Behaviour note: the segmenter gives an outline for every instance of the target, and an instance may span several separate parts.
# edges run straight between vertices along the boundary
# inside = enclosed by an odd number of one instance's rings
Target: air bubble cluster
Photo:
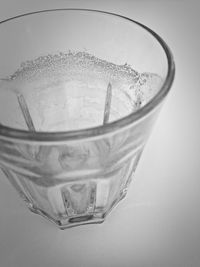
[[[50,74],[55,71],[61,71],[62,73],[67,72],[85,70],[92,72],[99,73],[99,75],[105,75],[111,78],[116,77],[121,80],[125,79],[131,82],[135,82],[139,78],[139,73],[133,69],[126,63],[123,65],[117,65],[109,62],[105,60],[100,59],[88,53],[84,52],[73,52],[69,51],[66,53],[60,52],[59,54],[43,56],[41,56],[34,60],[29,60],[25,62],[21,63],[19,69],[13,74],[10,77],[11,80],[18,79],[33,79],[41,75],[46,75]]]
[[[161,77],[156,74],[150,73],[151,72],[140,73],[132,68],[128,63],[121,65],[117,65],[85,52],[75,52],[69,51],[65,53],[61,52],[53,55],[49,54],[45,56],[41,56],[33,60],[29,60],[22,63],[17,71],[8,78],[14,82],[18,81],[34,83],[35,88],[40,85],[46,88],[50,85],[77,80],[79,81],[96,79],[104,81],[112,84],[113,91],[118,90],[126,94],[132,105],[134,110],[139,108],[147,103],[160,89],[162,82]]]

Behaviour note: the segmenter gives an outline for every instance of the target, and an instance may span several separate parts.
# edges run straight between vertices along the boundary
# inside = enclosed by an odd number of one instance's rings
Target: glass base
[[[41,210],[33,206],[32,203],[26,203],[30,211],[35,214],[40,215],[58,227],[59,229],[64,230],[68,228],[70,228],[82,225],[91,224],[99,224],[104,222],[107,215],[118,205],[121,200],[125,198],[127,192],[126,190],[120,197],[120,198],[115,201],[107,212],[102,212],[92,214],[88,214],[80,216],[64,218],[60,219],[59,220],[52,217],[48,214]]]

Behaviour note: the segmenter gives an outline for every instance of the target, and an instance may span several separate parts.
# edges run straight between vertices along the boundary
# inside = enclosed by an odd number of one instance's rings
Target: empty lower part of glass
[[[18,192],[27,205],[30,210],[47,218],[58,225],[61,229],[87,223],[98,223],[103,222],[105,217],[118,202],[125,197],[128,188],[142,151],[142,145],[133,151],[131,146],[122,149],[116,144],[109,144],[106,140],[100,142],[88,143],[81,145],[54,147],[39,146],[38,148],[29,146],[25,147],[18,145],[13,150],[13,154],[1,168],[8,179]],[[6,155],[9,151],[10,142],[5,145],[4,143],[5,153],[1,157],[1,161],[5,161]],[[13,163],[15,167],[10,167]]]

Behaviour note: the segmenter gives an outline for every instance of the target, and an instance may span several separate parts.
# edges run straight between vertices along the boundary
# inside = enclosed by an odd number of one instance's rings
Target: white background
[[[66,7],[80,7],[104,10],[121,14],[145,24],[161,35],[168,44],[173,52],[176,64],[176,77],[170,94],[161,112],[137,169],[135,177],[125,200],[118,205],[102,225],[90,225],[61,231],[51,224],[28,210],[3,175],[0,172],[0,267],[89,267],[110,267],[115,266],[132,267],[200,267],[200,211],[199,207],[200,199],[200,107],[199,54],[200,40],[199,36],[200,20],[200,6],[197,1],[166,1],[162,0],[136,1],[127,0],[117,1],[79,1],[53,0],[43,1],[0,0],[0,20],[27,12],[43,9]]]

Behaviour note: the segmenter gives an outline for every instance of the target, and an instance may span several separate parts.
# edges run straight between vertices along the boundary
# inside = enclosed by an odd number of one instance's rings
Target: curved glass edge
[[[170,49],[163,39],[156,33],[152,30],[146,26],[138,22],[124,16],[109,12],[97,10],[90,9],[68,8],[56,9],[44,10],[33,12],[28,13],[9,18],[0,22],[0,24],[19,18],[40,13],[62,11],[72,11],[95,12],[110,15],[127,20],[131,22],[136,24],[144,29],[152,35],[159,43],[163,49],[167,58],[168,66],[168,70],[167,75],[163,84],[159,91],[145,106],[123,118],[105,125],[85,129],[62,132],[31,132],[27,131],[4,126],[0,124],[0,137],[3,137],[7,139],[17,139],[22,141],[51,142],[58,142],[82,139],[104,135],[127,127],[134,123],[138,122],[145,117],[157,107],[164,99],[170,90],[175,76],[175,66],[174,59],[172,53]]]

